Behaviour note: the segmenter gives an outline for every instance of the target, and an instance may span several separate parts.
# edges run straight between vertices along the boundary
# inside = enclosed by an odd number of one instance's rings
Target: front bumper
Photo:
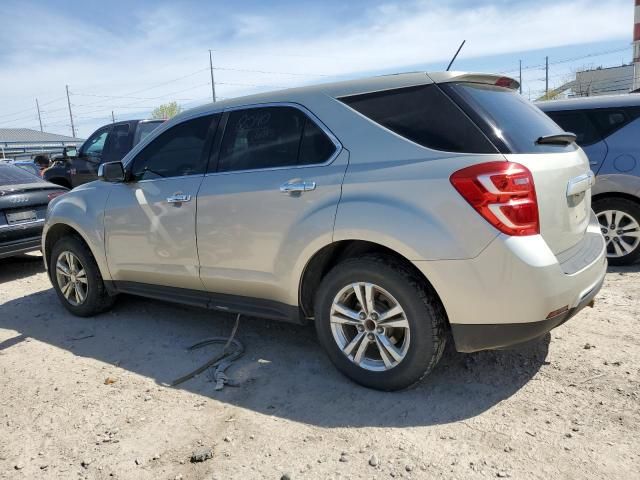
[[[37,236],[0,244],[0,259],[28,252],[39,250],[41,246],[41,240],[40,236]]]

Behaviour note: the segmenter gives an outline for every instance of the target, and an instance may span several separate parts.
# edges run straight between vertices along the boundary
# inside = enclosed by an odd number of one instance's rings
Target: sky
[[[174,100],[186,109],[212,101],[208,51],[212,50],[217,97],[227,98],[287,87],[381,74],[420,70],[443,71],[462,40],[467,41],[454,66],[455,70],[502,73],[517,77],[519,61],[523,62],[523,94],[533,99],[543,94],[545,56],[549,56],[551,87],[563,84],[578,69],[618,65],[631,62],[634,1],[630,0],[385,0],[325,0],[321,2],[299,0],[175,1],[150,0],[70,1],[31,1],[1,0],[3,25],[0,29],[0,128],[19,127],[39,129],[35,98],[40,102],[44,131],[71,135],[65,85],[69,86],[71,107],[78,137],[85,138],[98,127],[111,121],[112,110],[116,120],[148,117],[155,106]]]

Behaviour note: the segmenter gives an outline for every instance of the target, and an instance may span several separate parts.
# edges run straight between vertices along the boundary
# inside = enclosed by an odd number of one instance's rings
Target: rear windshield
[[[496,149],[480,130],[456,104],[434,84],[408,87],[345,97],[338,99],[373,121],[397,134],[422,146],[433,149],[453,152],[476,153],[497,153]]]
[[[0,186],[23,184],[32,183],[37,183],[42,181],[40,178],[16,166],[4,164],[0,164]]]
[[[134,146],[136,145],[146,138],[150,133],[162,124],[162,122],[142,122],[138,124],[134,140]]]
[[[538,153],[571,151],[576,148],[574,144],[564,145],[536,144],[537,139],[544,136],[559,134],[565,132],[539,109],[514,90],[490,85],[470,83],[452,83],[442,85],[443,89],[469,114],[499,149],[502,153]]]

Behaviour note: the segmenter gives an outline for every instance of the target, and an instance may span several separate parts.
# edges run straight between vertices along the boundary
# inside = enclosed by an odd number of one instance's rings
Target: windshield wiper
[[[542,136],[537,139],[535,143],[539,145],[547,144],[556,145],[568,145],[576,141],[577,137],[576,134],[569,132],[562,132],[564,133]]]

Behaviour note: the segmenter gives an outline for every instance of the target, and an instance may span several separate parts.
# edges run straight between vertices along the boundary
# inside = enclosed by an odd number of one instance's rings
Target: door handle
[[[166,199],[167,203],[174,203],[172,204],[178,203],[189,202],[191,199],[191,195],[181,194],[174,194]]]
[[[594,172],[590,171],[589,172],[579,176],[572,179],[568,182],[566,196],[570,197],[584,192],[595,184],[595,177]]]
[[[301,181],[297,182],[288,182],[280,186],[280,191],[285,194],[300,193],[306,192],[308,191],[312,191],[316,189],[316,182],[306,182]]]

